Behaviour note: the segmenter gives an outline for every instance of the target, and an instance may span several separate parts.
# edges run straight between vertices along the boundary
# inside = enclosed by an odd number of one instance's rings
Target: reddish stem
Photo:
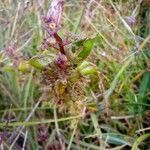
[[[54,34],[54,38],[55,38],[59,46],[60,50],[61,53],[65,55],[65,53],[63,41],[59,35],[55,32]]]

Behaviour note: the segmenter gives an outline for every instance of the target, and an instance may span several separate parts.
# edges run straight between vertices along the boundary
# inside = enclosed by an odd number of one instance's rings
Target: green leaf
[[[91,65],[90,62],[84,60],[83,62],[82,60],[82,62],[77,68],[79,72],[83,75],[91,75],[97,73],[97,68],[96,67]]]
[[[80,71],[82,73],[80,74],[87,75],[93,74],[97,73],[97,71],[96,67],[93,66],[89,66],[85,68]]]
[[[145,72],[142,79],[139,89],[139,93],[138,102],[141,103],[147,104],[148,103],[147,100],[147,94],[150,90],[150,72]],[[138,110],[140,114],[144,113],[145,107],[146,106],[140,105],[138,108]]]
[[[150,133],[146,133],[148,134],[145,134],[137,138],[134,143],[131,150],[138,150],[138,146],[141,142],[150,137]]]
[[[25,118],[27,115],[27,109],[26,109],[28,105],[28,102],[30,98],[28,97],[30,97],[31,87],[32,84],[31,84],[33,76],[34,71],[33,67],[29,75],[27,82],[25,82],[22,93],[22,99],[24,104],[25,112]]]
[[[4,66],[3,69],[4,72],[14,72],[15,70],[13,66],[7,65],[8,66]]]
[[[143,77],[142,81],[140,85],[139,92],[142,98],[144,98],[146,94],[150,89],[150,72],[145,72],[143,76]]]
[[[83,42],[83,50],[79,53],[78,57],[84,60],[90,53],[92,49],[94,44],[95,38],[93,39],[89,39]]]
[[[77,41],[75,41],[72,45],[72,49],[71,50],[74,54],[76,52],[76,48],[77,49],[82,46],[83,46],[83,42],[87,39],[81,39]]]
[[[54,123],[56,121],[53,119],[44,119],[43,121],[39,120],[26,121],[22,122],[11,122],[7,125],[10,127],[25,126],[31,126],[40,125],[41,123],[44,124]],[[68,121],[76,119],[82,118],[82,115],[75,115],[77,116],[73,116],[62,118],[57,119],[58,122]],[[0,122],[0,128],[5,127],[6,127],[6,122]]]
[[[38,69],[43,70],[48,64],[52,63],[55,57],[54,55],[46,54],[42,54],[44,55],[39,55],[34,57],[29,60],[29,64],[35,68]]]
[[[87,61],[83,61],[78,67],[79,72],[80,71],[85,68],[89,66],[91,64]]]
[[[103,134],[103,139],[107,140],[107,142],[115,145],[124,145],[122,144],[129,145],[130,146],[132,142],[131,138],[125,135],[123,135],[115,133],[106,133],[108,134]]]

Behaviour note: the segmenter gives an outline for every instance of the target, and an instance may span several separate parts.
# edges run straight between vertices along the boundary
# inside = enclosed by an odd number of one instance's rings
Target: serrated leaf
[[[29,60],[29,64],[35,68],[42,70],[49,64],[53,62],[54,58],[54,57],[55,56],[51,55],[45,54],[47,55],[42,55],[36,56],[32,58]]]

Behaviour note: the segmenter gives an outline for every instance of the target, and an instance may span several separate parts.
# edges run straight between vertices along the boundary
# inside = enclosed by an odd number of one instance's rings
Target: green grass
[[[40,1],[32,1],[26,6],[25,1],[14,1],[0,0],[0,120],[0,132],[5,136],[0,143],[0,148],[8,149],[12,148],[19,149],[19,140],[23,135],[23,142],[27,149],[63,149],[71,150],[90,149],[94,150],[98,149],[103,150],[123,150],[127,149],[138,150],[146,150],[150,149],[149,135],[150,131],[150,54],[149,50],[150,46],[150,8],[146,0],[140,3],[135,0],[126,1],[124,0],[114,0],[88,1],[71,0],[65,1],[61,29],[59,33],[63,39],[67,38],[73,42],[72,46],[69,45],[65,47],[69,53],[76,51],[73,55],[74,61],[79,65],[78,70],[85,77],[82,82],[88,85],[86,88],[83,84],[77,85],[79,96],[82,88],[85,90],[86,96],[81,100],[89,110],[84,112],[78,99],[74,102],[68,100],[58,106],[50,93],[49,87],[42,84],[40,80],[44,78],[42,71],[32,68],[25,64],[32,60],[33,56],[45,67],[45,60],[39,57],[45,56],[49,56],[45,53],[41,54],[39,48],[43,38],[45,38],[46,33],[42,27],[43,23],[40,16],[47,13],[50,3],[48,0]],[[15,55],[19,57],[26,71],[22,71],[12,65],[14,60],[6,54],[5,49],[11,41],[15,46]],[[136,22],[132,27],[125,21],[125,17],[135,15]],[[47,60],[53,62],[52,57],[58,54],[54,49],[50,49],[51,56]],[[46,141],[39,142],[42,133],[47,136]],[[72,81],[77,83],[76,78],[81,75],[73,73]],[[54,90],[57,89],[58,93],[61,82],[54,85]],[[64,89],[64,83],[60,87]],[[42,132],[38,128],[42,127]],[[15,119],[14,123],[11,119]],[[10,133],[9,137],[6,133]],[[11,140],[12,136],[16,136]]]

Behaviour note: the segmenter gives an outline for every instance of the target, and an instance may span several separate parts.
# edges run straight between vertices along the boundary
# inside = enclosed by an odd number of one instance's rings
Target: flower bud
[[[56,60],[56,64],[59,68],[63,70],[67,68],[68,66],[68,61],[67,57],[63,54],[60,54]]]

